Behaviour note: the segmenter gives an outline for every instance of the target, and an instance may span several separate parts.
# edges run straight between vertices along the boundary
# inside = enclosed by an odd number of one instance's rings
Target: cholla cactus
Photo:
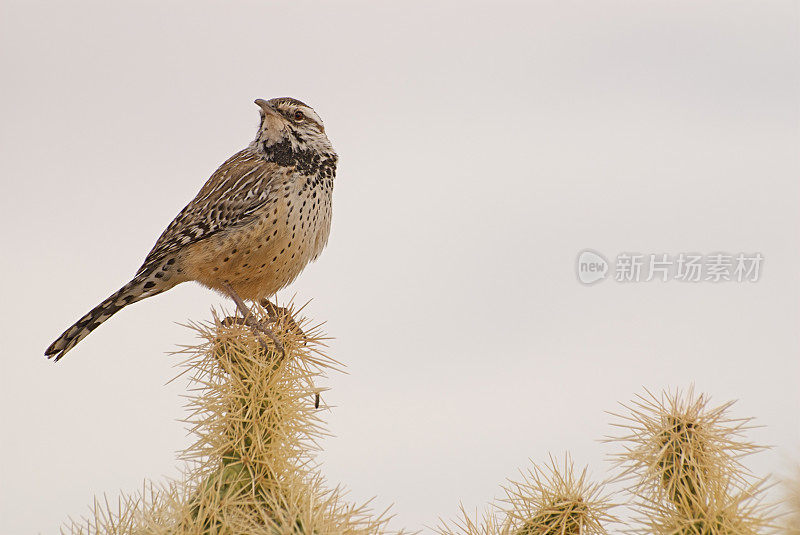
[[[606,533],[604,525],[615,520],[608,512],[611,505],[602,494],[601,486],[587,481],[587,471],[585,467],[577,475],[572,459],[567,454],[560,469],[556,460],[551,457],[550,463],[543,468],[536,466],[524,473],[521,481],[513,481],[505,488],[507,505],[504,509],[512,532],[519,535],[597,535]]]
[[[504,488],[506,497],[487,511],[482,521],[477,518],[473,519],[462,509],[462,518],[452,523],[444,523],[437,531],[443,535],[599,535],[607,533],[604,524],[617,520],[608,513],[612,505],[602,494],[600,485],[587,482],[586,467],[577,475],[571,458],[566,455],[561,468],[553,458],[544,468],[536,466],[524,473],[520,481],[512,481]]]
[[[97,499],[88,518],[65,525],[61,533],[137,535],[295,535],[380,534],[386,532],[387,513],[374,514],[365,506],[345,502],[341,489],[327,487],[314,462],[317,440],[326,432],[319,416],[317,379],[340,365],[321,353],[322,337],[302,320],[295,324],[291,312],[277,319],[274,331],[285,350],[285,356],[243,322],[230,318],[193,326],[204,341],[183,351],[189,356],[183,364],[191,377],[188,423],[197,440],[182,455],[189,467],[181,479],[161,485],[147,484],[139,494],[121,497],[114,505]],[[710,408],[708,397],[685,393],[640,396],[621,417],[625,435],[612,439],[625,447],[616,457],[630,483],[641,531],[658,535],[748,535],[772,530],[770,509],[762,505],[760,496],[764,481],[752,477],[742,464],[742,458],[761,449],[743,439],[750,420],[729,418],[726,414],[732,403]],[[553,459],[543,468],[535,466],[504,487],[505,497],[490,505],[485,515],[470,517],[463,509],[461,518],[436,529],[442,535],[603,535],[615,518],[608,513],[612,506],[599,485],[588,482],[585,468],[577,472],[569,455],[561,463]],[[260,321],[267,321],[268,312],[257,306],[253,312]]]
[[[314,381],[326,371],[337,367],[337,363],[321,354],[321,338],[317,329],[308,329],[304,321],[294,324],[290,315],[279,319],[275,331],[286,351],[285,357],[249,327],[229,318],[221,321],[215,314],[213,323],[193,326],[204,340],[201,345],[184,350],[190,356],[184,364],[192,375],[193,392],[189,399],[190,415],[187,422],[198,440],[183,455],[191,467],[183,480],[160,487],[150,486],[137,496],[122,498],[117,508],[96,503],[91,517],[83,522],[74,522],[61,531],[69,533],[145,534],[324,534],[353,533],[375,534],[383,532],[388,519],[385,514],[374,515],[363,505],[356,506],[345,502],[339,489],[327,489],[313,462],[316,441],[324,432],[316,407],[319,392]],[[266,322],[267,312],[258,306],[253,312]]]
[[[666,534],[729,535],[758,533],[771,527],[768,508],[761,505],[760,494],[764,481],[755,479],[741,463],[741,458],[763,449],[745,440],[743,436],[751,419],[731,419],[726,414],[733,402],[712,408],[704,395],[695,396],[692,388],[685,395],[678,392],[657,397],[649,392],[628,406],[629,415],[615,415],[624,420],[619,425],[628,433],[610,440],[623,443],[625,451],[614,456],[624,469],[621,476],[631,482],[630,489],[637,499],[634,504],[646,533]]]

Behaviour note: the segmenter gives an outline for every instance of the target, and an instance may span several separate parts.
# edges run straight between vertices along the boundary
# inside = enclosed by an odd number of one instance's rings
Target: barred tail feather
[[[168,288],[158,288],[148,277],[148,273],[139,275],[85,315],[61,335],[45,352],[45,356],[59,360],[76,345],[109,318],[123,308],[128,305],[166,290]]]

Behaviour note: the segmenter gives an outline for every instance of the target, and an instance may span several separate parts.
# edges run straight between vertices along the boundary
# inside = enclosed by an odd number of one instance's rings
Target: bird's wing
[[[278,188],[282,185],[279,179],[282,175],[280,168],[275,163],[266,161],[250,149],[246,149],[236,154],[220,166],[209,179],[194,199],[179,213],[162,234],[148,255],[139,271],[141,272],[189,244],[205,239],[217,233],[246,222],[262,207],[276,197]]]

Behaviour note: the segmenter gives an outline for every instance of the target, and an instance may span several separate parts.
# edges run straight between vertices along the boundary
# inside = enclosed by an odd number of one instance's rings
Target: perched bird
[[[285,97],[270,100],[256,99],[261,115],[260,127],[253,142],[222,164],[208,180],[196,196],[173,220],[159,238],[133,279],[71,326],[45,351],[45,355],[59,360],[79,342],[106,320],[127,305],[158,294],[186,281],[195,281],[232,297],[244,314],[243,300],[265,300],[295,279],[307,264],[318,257],[329,239],[332,191],[338,158],[326,134],[322,121],[312,108],[297,99]],[[268,328],[260,326],[274,340],[274,336]]]

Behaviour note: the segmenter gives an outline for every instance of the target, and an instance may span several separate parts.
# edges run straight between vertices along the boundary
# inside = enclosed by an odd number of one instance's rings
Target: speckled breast
[[[188,268],[193,279],[211,288],[223,290],[222,285],[226,280],[243,299],[254,300],[269,297],[295,279],[307,264],[321,253],[328,240],[331,221],[332,180],[295,174],[290,174],[282,184],[276,185],[277,193],[256,215],[252,222],[222,233],[196,245],[192,255],[195,259]]]

